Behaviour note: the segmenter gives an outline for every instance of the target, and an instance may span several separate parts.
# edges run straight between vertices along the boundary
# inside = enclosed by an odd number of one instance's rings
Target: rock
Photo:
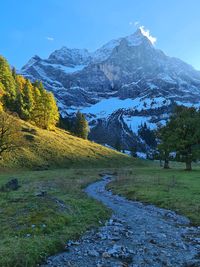
[[[5,184],[6,185],[2,187],[1,190],[1,191],[5,191],[3,190],[7,191],[11,191],[9,190],[13,191],[18,190],[20,186],[19,185],[18,179],[16,178],[14,178],[12,179]]]
[[[67,243],[68,248],[69,247],[72,246],[76,246],[80,245],[80,242],[76,241],[69,240]]]
[[[99,256],[99,252],[98,252],[94,249],[88,251],[88,255],[94,257],[98,257]]]
[[[42,192],[37,192],[35,195],[35,196],[40,197],[45,197],[47,195],[47,191],[40,191]]]
[[[31,234],[26,234],[27,239],[29,237],[31,237]]]
[[[103,263],[99,262],[98,262],[96,266],[97,267],[103,267]]]
[[[200,254],[198,254],[200,247],[199,240],[200,228],[194,227],[187,227],[178,223],[183,221],[182,219],[174,220],[170,218],[174,216],[179,216],[172,212],[152,206],[146,206],[140,203],[127,200],[118,196],[111,194],[104,189],[109,180],[104,180],[89,186],[94,198],[94,194],[98,200],[102,200],[107,206],[112,208],[115,214],[106,222],[104,226],[86,232],[84,236],[78,241],[68,241],[67,246],[68,251],[56,256],[52,256],[52,264],[43,267],[57,266],[55,267],[67,266],[65,260],[69,261],[73,260],[73,266],[120,267],[137,267],[144,266],[148,267],[159,266],[168,266],[173,267],[177,266],[190,267],[199,267]],[[124,210],[128,213],[123,218]],[[169,213],[170,219],[164,214]]]
[[[110,258],[111,256],[108,252],[104,252],[102,255],[103,258]]]

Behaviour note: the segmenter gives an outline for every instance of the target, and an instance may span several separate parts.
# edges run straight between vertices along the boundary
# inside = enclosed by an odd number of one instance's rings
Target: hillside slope
[[[115,166],[131,164],[133,159],[123,154],[118,152],[86,140],[76,137],[65,131],[57,128],[53,131],[43,130],[23,121],[20,121],[22,127],[23,135],[25,142],[25,146],[23,146],[14,152],[6,155],[5,156],[4,160],[0,161],[0,166],[12,167],[17,168],[19,167],[32,168],[40,170],[52,168],[58,168],[89,167],[89,166],[96,167],[115,167]]]

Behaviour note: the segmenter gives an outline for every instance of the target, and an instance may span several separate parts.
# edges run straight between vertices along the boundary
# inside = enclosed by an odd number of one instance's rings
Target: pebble
[[[112,177],[104,176],[103,180],[95,183],[91,185],[86,189],[86,193],[90,196],[100,201],[113,210],[113,215],[105,224],[101,223],[100,229],[88,231],[80,240],[76,241],[69,240],[66,245],[68,249],[67,252],[50,257],[42,267],[58,266],[95,267],[139,267],[143,266],[148,267],[200,267],[200,227],[190,227],[188,218],[178,215],[172,211],[158,208],[152,205],[144,205],[139,202],[126,200],[125,198],[114,195],[110,191],[106,191],[105,187],[111,181]],[[66,259],[70,264],[66,266]]]

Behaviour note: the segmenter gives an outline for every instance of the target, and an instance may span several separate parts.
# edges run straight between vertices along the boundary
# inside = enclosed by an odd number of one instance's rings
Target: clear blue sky
[[[29,58],[36,54],[45,58],[54,50],[64,46],[72,48],[87,48],[92,51],[99,47],[109,40],[131,34],[137,29],[134,23],[138,21],[142,25],[149,29],[152,35],[157,38],[156,47],[161,49],[168,55],[178,57],[191,64],[196,68],[200,70],[200,0],[1,0],[0,9],[1,9],[0,24],[0,54],[4,55],[9,61],[13,65],[19,68],[26,63]]]

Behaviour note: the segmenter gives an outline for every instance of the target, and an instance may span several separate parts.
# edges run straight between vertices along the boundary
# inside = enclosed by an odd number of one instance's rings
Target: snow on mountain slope
[[[61,64],[65,66],[71,66],[80,65],[84,65],[89,63],[91,59],[91,56],[87,49],[70,49],[66,47],[62,47],[61,49],[57,50],[50,55],[48,59],[48,62],[52,63]]]
[[[145,146],[141,143],[137,135],[137,131],[140,124],[146,122],[148,126],[152,129],[156,128],[158,124],[164,124],[166,120],[169,116],[175,103],[190,106],[200,107],[200,72],[196,70],[191,66],[179,59],[170,57],[154,47],[149,39],[148,39],[139,28],[134,34],[108,42],[96,51],[92,53],[85,49],[71,49],[64,47],[52,53],[48,59],[42,59],[36,55],[22,68],[21,73],[32,80],[42,80],[45,86],[48,90],[52,91],[57,99],[60,111],[63,116],[72,116],[78,109],[87,115],[91,128],[90,138],[98,142],[114,146],[115,142],[120,140],[123,148],[128,150],[131,146],[137,145],[140,152],[145,151]]]

